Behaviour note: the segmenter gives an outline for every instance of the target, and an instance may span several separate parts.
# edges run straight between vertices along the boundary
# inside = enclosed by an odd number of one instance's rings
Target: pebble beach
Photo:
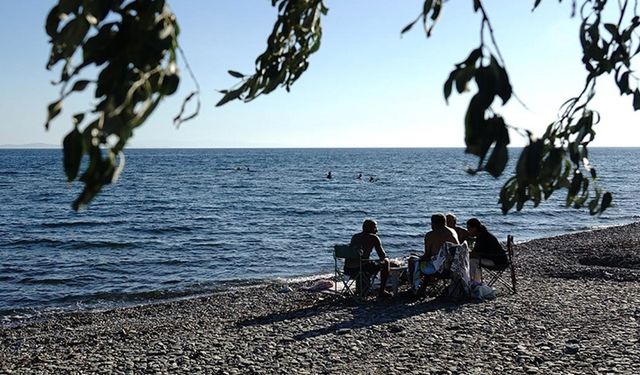
[[[172,374],[183,373],[228,374],[274,373],[293,374],[494,374],[640,374],[640,236],[640,223],[627,225],[518,243],[515,248],[515,260],[518,279],[516,295],[498,288],[498,297],[490,302],[450,301],[438,298],[418,300],[403,292],[393,298],[371,299],[361,303],[305,290],[314,280],[291,284],[273,283],[229,288],[205,297],[102,311],[61,314],[44,320],[24,322],[0,327],[0,374]]]

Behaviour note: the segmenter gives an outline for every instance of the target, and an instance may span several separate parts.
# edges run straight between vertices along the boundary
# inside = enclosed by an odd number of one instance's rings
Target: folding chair
[[[468,294],[465,290],[463,282],[451,270],[452,257],[455,256],[456,247],[452,247],[447,250],[449,254],[442,267],[441,271],[431,274],[421,275],[421,282],[416,294],[422,298],[427,296],[434,297],[444,296],[456,298],[465,296]]]
[[[370,292],[377,274],[368,274],[362,267],[362,251],[358,246],[342,245],[334,245],[335,285],[335,291],[338,295],[337,282],[341,280],[344,286],[340,294],[346,297],[353,297],[357,299],[364,299]],[[359,266],[356,273],[350,275],[344,272],[344,265],[347,260],[356,260]]]
[[[496,264],[483,264],[482,259],[480,262],[480,267],[481,277],[484,283],[484,273],[486,270],[488,278],[487,285],[492,287],[496,284],[499,284],[508,289],[511,293],[516,294],[516,275],[513,263],[514,253],[514,242],[512,234],[507,236],[507,263],[495,265]],[[509,274],[506,273],[507,269],[511,270]],[[508,278],[510,275],[510,281]]]
[[[421,282],[420,286],[417,291],[416,295],[420,298],[431,297],[439,297],[445,295],[445,292],[450,285],[451,279],[448,271],[443,271],[445,272],[428,275],[421,275]]]

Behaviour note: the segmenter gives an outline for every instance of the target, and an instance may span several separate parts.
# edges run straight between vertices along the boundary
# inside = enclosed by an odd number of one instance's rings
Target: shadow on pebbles
[[[640,255],[638,251],[640,223],[624,226],[531,241],[515,245],[519,292],[513,295],[499,290],[496,300],[485,302],[427,300],[417,301],[403,293],[396,297],[382,300],[371,299],[360,304],[321,293],[311,293],[304,290],[312,281],[283,287],[281,283],[228,289],[206,297],[99,312],[74,313],[0,329],[0,373],[39,374],[68,373],[99,373],[122,374],[161,373],[245,374],[249,373],[316,374],[330,373],[421,374],[640,374]]]

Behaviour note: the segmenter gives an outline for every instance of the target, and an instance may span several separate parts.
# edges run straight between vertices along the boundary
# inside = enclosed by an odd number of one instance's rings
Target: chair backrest
[[[362,250],[358,247],[349,245],[334,245],[334,258],[351,259],[360,259],[362,254]]]

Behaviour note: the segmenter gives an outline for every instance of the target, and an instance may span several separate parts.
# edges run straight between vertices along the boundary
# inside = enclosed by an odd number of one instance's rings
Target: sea
[[[478,217],[501,241],[510,234],[520,241],[634,222],[640,220],[640,202],[637,178],[640,173],[640,148],[594,148],[590,150],[591,164],[597,168],[599,186],[614,193],[614,206],[598,216],[563,206],[566,193],[562,190],[536,208],[528,203],[522,211],[503,215],[497,202],[499,190],[507,176],[496,179],[486,174],[469,175],[465,168],[475,166],[478,160],[458,148],[388,148],[380,149],[133,149],[126,152],[126,166],[117,183],[107,186],[85,210],[74,212],[70,205],[82,188],[81,182],[67,183],[62,167],[61,149],[0,149],[0,323],[69,311],[103,309],[149,303],[207,294],[231,286],[273,281],[287,281],[334,272],[333,244],[347,243],[367,217],[377,220],[382,244],[391,257],[402,257],[421,250],[431,214],[453,212],[462,224],[471,217]],[[511,150],[512,159],[517,158],[518,150]],[[513,170],[513,160],[506,173]]]

